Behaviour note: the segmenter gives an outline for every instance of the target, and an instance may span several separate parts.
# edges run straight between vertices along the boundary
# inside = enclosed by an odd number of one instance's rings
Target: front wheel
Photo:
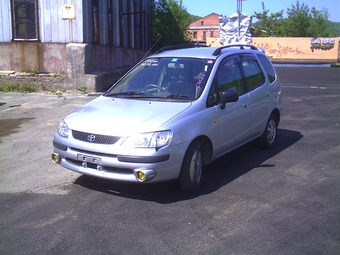
[[[262,135],[259,139],[260,145],[263,148],[268,148],[266,149],[273,147],[276,138],[277,132],[277,123],[278,123],[277,119],[275,115],[271,114],[269,118],[265,129]]]
[[[201,183],[202,174],[203,166],[203,158],[201,146],[198,141],[194,141],[189,147],[185,155],[182,165],[181,172],[179,178],[180,186],[183,191],[190,192],[196,192],[200,189]]]

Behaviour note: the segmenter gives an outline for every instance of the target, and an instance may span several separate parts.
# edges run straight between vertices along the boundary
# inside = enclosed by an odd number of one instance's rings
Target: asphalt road
[[[62,117],[93,97],[71,95],[60,98],[51,95],[0,93],[0,254],[262,254],[340,254],[340,68],[312,67],[277,67],[282,86],[284,110],[278,133],[276,146],[270,150],[259,150],[255,143],[251,143],[217,160],[205,168],[203,189],[199,194],[187,194],[180,191],[176,182],[147,185],[123,184],[79,175],[52,163],[50,159],[53,136]]]

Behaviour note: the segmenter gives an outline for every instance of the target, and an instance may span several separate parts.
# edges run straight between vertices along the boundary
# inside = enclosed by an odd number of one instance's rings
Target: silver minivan
[[[187,46],[183,48],[167,47],[144,59],[121,78],[104,94],[69,114],[61,122],[53,141],[54,150],[52,160],[64,167],[79,173],[123,182],[151,183],[178,179],[182,190],[192,192],[198,191],[201,185],[203,167],[219,157],[252,140],[257,139],[262,147],[269,148],[274,145],[282,109],[280,84],[274,67],[263,51],[248,45],[235,45],[216,48],[207,47]]]

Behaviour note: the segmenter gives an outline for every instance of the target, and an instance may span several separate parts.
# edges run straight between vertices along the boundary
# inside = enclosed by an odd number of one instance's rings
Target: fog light
[[[137,181],[142,182],[147,182],[153,179],[156,175],[156,171],[151,169],[134,169],[134,174],[137,180]]]
[[[142,171],[138,171],[140,172],[137,172],[137,178],[141,181],[145,181],[146,180],[146,176],[145,173],[142,172]]]
[[[60,162],[60,159],[59,154],[55,153],[53,153],[51,157],[53,162],[57,164],[61,163]]]

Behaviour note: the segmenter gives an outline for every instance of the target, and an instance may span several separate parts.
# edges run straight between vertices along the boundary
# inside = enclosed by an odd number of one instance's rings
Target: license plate
[[[102,161],[101,158],[97,157],[88,156],[86,155],[78,154],[77,157],[78,160],[83,162],[86,163],[91,163],[99,165],[101,165]]]

